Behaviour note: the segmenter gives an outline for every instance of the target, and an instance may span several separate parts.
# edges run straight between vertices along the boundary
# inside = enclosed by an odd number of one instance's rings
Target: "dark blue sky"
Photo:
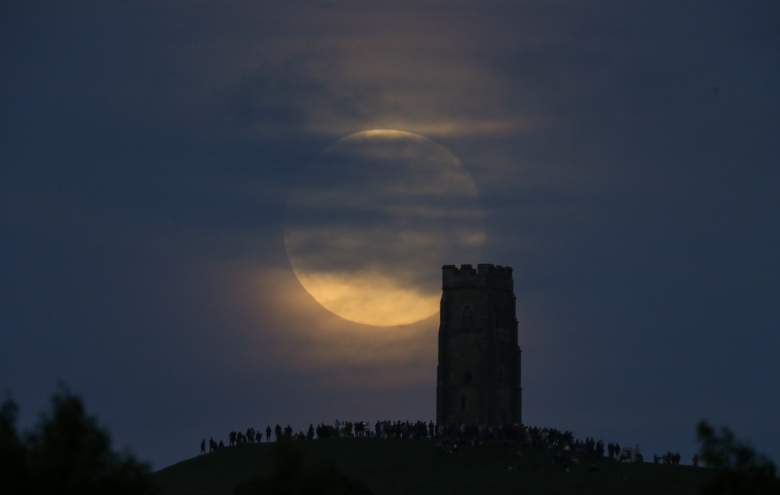
[[[450,263],[494,262],[513,266],[524,357],[525,417],[529,423],[572,429],[579,435],[639,445],[647,455],[677,448],[688,459],[694,448],[694,424],[702,418],[729,425],[760,449],[780,460],[779,324],[780,180],[777,138],[780,119],[780,9],[777,2],[578,2],[562,0],[550,2],[283,2],[4,2],[0,10],[0,72],[3,84],[0,144],[0,384],[20,402],[28,426],[61,380],[67,383],[110,428],[117,442],[160,467],[194,454],[199,438],[253,425],[381,418],[433,418],[436,320],[382,331],[348,322],[324,311],[296,282],[283,247],[286,193],[323,148],[346,134],[373,128],[403,129],[428,136],[459,158],[479,188],[487,235],[482,260],[446,260]]]

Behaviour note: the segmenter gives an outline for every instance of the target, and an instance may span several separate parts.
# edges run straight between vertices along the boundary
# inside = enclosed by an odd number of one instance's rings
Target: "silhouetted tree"
[[[0,454],[2,458],[2,485],[0,489],[3,493],[26,494],[74,494],[85,495],[110,493],[115,494],[147,494],[156,493],[148,466],[135,460],[132,456],[112,451],[109,434],[100,427],[94,417],[87,415],[82,401],[63,388],[52,399],[51,411],[42,417],[35,429],[22,438],[17,432],[15,423],[17,407],[13,402],[7,401],[0,410]]]
[[[16,422],[18,411],[17,404],[10,400],[6,400],[0,407],[0,479],[5,486],[24,486],[26,479],[26,450],[20,439],[16,429]]]
[[[780,481],[776,476],[776,466],[767,458],[758,454],[749,446],[737,440],[731,430],[724,427],[718,432],[706,422],[702,421],[697,428],[698,438],[701,444],[700,459],[707,466],[721,470],[720,474],[710,483],[704,487],[702,493],[708,495],[749,495],[780,494]]]

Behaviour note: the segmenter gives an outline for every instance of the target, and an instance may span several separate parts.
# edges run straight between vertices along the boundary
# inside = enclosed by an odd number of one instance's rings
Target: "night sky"
[[[309,2],[42,2],[4,1],[0,7],[0,56],[2,127],[0,134],[0,384],[22,407],[22,426],[31,426],[61,380],[84,399],[117,441],[158,468],[196,454],[201,438],[266,424],[302,426],[321,421],[434,418],[437,314],[405,326],[372,326],[348,321],[323,308],[302,286],[288,257],[291,226],[323,227],[332,246],[307,245],[301,258],[343,275],[373,256],[373,274],[430,297],[443,264],[490,262],[514,267],[520,340],[524,353],[524,418],[529,424],[571,429],[575,434],[640,446],[645,456],[677,449],[688,462],[695,448],[694,426],[703,417],[730,427],[760,450],[780,461],[780,315],[780,251],[778,134],[780,115],[780,2],[767,1]],[[374,128],[406,131],[456,158],[466,192],[453,203],[391,203],[432,227],[403,231],[390,249],[377,211],[354,207],[393,173],[368,166],[330,173],[323,155],[346,136]],[[316,193],[329,190],[341,209],[337,220],[319,206]],[[293,215],[300,190],[321,217]],[[440,240],[460,235],[469,249],[460,251]],[[352,254],[327,256],[348,245]]]

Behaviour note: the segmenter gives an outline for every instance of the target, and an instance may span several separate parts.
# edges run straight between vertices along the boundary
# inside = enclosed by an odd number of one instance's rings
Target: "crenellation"
[[[443,265],[443,289],[450,289],[481,288],[485,287],[495,289],[508,290],[512,290],[513,286],[512,267],[482,263],[477,265],[476,269],[470,264],[463,264],[458,267],[455,265]]]

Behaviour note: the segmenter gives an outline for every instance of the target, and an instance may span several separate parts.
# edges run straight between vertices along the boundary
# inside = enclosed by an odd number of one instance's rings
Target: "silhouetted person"
[[[255,435],[255,442],[257,443],[261,443],[262,441],[262,433],[258,431]]]
[[[266,441],[269,442],[270,442],[271,438],[272,430],[270,426],[271,425],[268,425],[265,431],[266,433]]]
[[[285,437],[289,439],[290,438],[292,438],[293,430],[290,425],[287,425],[284,430]]]
[[[276,441],[282,440],[281,439],[282,433],[282,429],[280,425],[278,424],[277,424],[274,429],[275,437]]]

